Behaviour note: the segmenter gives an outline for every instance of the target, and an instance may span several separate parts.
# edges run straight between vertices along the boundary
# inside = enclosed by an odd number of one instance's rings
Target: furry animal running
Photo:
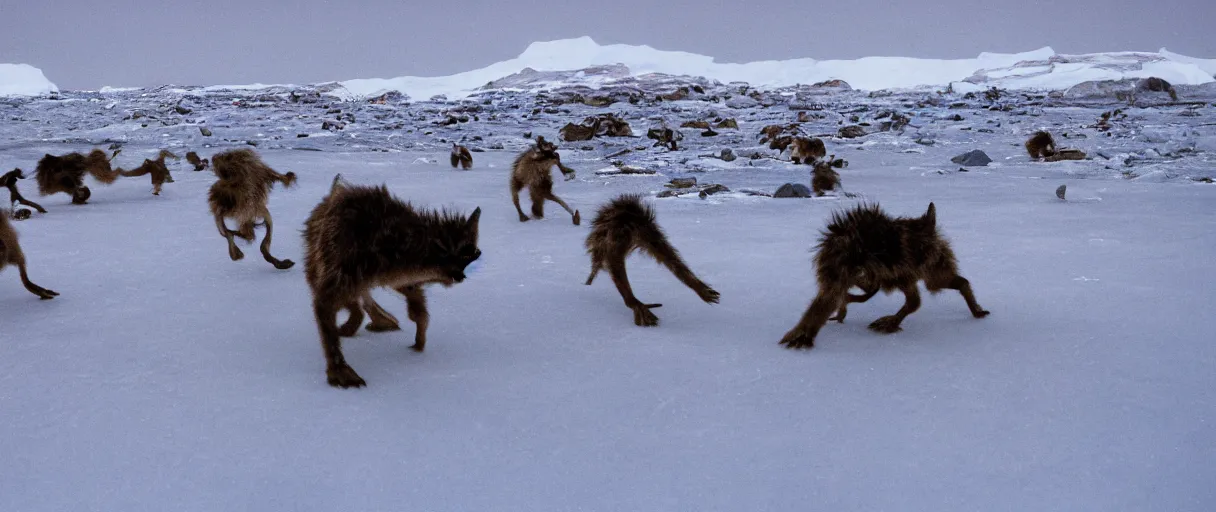
[[[792,163],[797,164],[801,163],[810,165],[816,163],[817,160],[826,156],[827,152],[823,141],[819,138],[807,137],[794,137],[791,142],[791,159]]]
[[[465,147],[453,142],[453,146],[451,150],[450,159],[452,168],[457,168],[458,165],[465,170],[469,170],[472,166],[473,160],[472,156],[469,150]]]
[[[1045,131],[1037,131],[1026,141],[1024,145],[1028,153],[1032,159],[1038,159],[1050,157],[1056,153],[1057,149],[1053,138],[1049,132]]]
[[[562,164],[555,145],[538,135],[536,145],[520,154],[513,162],[510,186],[513,202],[519,216],[520,222],[526,222],[530,218],[521,210],[519,192],[526,186],[529,190],[532,203],[531,210],[532,218],[539,219],[544,217],[544,204],[546,200],[555,202],[571,214],[574,225],[579,225],[581,221],[580,212],[572,209],[552,191],[553,183],[551,168],[556,165],[566,177],[567,182],[575,177],[575,171]]]
[[[34,174],[42,197],[59,193],[71,194],[73,204],[86,204],[92,192],[83,182],[86,172],[99,182],[106,185],[112,184],[121,175],[112,169],[110,162],[122,150],[116,150],[109,158],[101,149],[94,149],[87,155],[75,152],[60,156],[46,154],[38,163]]]
[[[41,205],[28,200],[20,194],[17,184],[17,180],[26,179],[23,172],[19,167],[15,169],[1,176],[0,177],[0,186],[8,189],[10,194],[10,206],[14,207],[18,204],[28,206],[36,210],[41,213],[48,213]]]
[[[417,326],[413,351],[424,351],[429,320],[423,286],[434,282],[447,287],[465,281],[465,269],[482,255],[478,245],[478,224],[481,211],[478,207],[468,217],[451,212],[420,210],[390,194],[385,186],[360,186],[345,184],[339,174],[334,180],[331,190],[312,211],[305,224],[305,274],[312,293],[314,312],[326,361],[326,374],[329,385],[342,388],[362,387],[367,384],[347,363],[341,349],[341,335],[356,331],[363,318],[361,310],[370,307],[383,312],[370,296],[370,290],[379,287],[392,288],[406,297],[408,316]],[[337,323],[337,312],[345,307],[351,316],[341,328]]]
[[[191,151],[186,153],[185,157],[188,163],[190,163],[193,167],[195,172],[204,170],[208,167],[210,163],[208,159],[202,158],[194,151]]]
[[[969,281],[959,274],[956,259],[949,243],[939,232],[936,224],[935,205],[931,202],[923,216],[912,218],[891,218],[876,204],[861,204],[848,211],[837,211],[821,236],[815,261],[819,291],[796,326],[786,333],[780,343],[790,348],[812,348],[817,334],[829,319],[844,322],[848,303],[867,301],[880,290],[886,293],[899,289],[905,296],[905,303],[896,314],[879,318],[869,325],[870,329],[883,333],[900,332],[902,320],[921,306],[918,282],[923,280],[931,294],[946,289],[959,290],[975,319],[990,315],[976,301]],[[848,292],[853,285],[859,287],[865,294],[853,295]],[[837,312],[835,317],[829,318],[833,311]]]
[[[159,153],[156,159],[145,159],[140,166],[128,171],[121,168],[116,168],[116,172],[123,177],[137,177],[150,174],[153,187],[153,195],[159,195],[164,183],[173,183],[174,181],[168,168],[165,164],[165,158],[168,157],[177,160],[181,160],[178,156],[168,150],[162,149]]]
[[[715,304],[719,302],[720,294],[701,280],[690,270],[677,251],[670,243],[657,223],[653,210],[642,202],[640,194],[624,194],[614,199],[600,208],[592,222],[592,230],[584,244],[591,259],[591,272],[584,284],[591,285],[600,270],[607,269],[627,307],[634,311],[634,324],[640,326],[658,326],[658,318],[650,310],[662,304],[645,304],[635,296],[628,278],[625,262],[629,254],[635,250],[643,251],[665,266],[684,284],[694,291],[706,303]]]
[[[6,213],[0,212],[0,271],[7,265],[12,265],[18,268],[21,281],[26,289],[43,300],[52,299],[60,294],[55,291],[43,288],[35,284],[29,279],[26,264],[26,260],[21,247],[18,242],[17,234],[9,221]]]
[[[280,260],[271,255],[270,248],[273,231],[273,220],[267,206],[269,191],[275,183],[280,183],[285,187],[290,187],[296,182],[296,176],[292,171],[282,175],[268,166],[250,149],[242,148],[215,154],[212,159],[212,170],[219,179],[210,187],[208,200],[218,231],[227,241],[230,258],[234,261],[242,259],[245,254],[235,245],[234,236],[251,242],[255,239],[254,229],[258,219],[262,219],[267,231],[260,246],[260,250],[265,260],[279,269],[290,269],[295,263],[289,259]],[[225,226],[225,218],[234,218],[240,227],[235,231]]]
[[[811,182],[813,191],[816,196],[824,196],[826,192],[831,191],[841,186],[841,180],[839,174],[833,169],[834,155],[833,157],[825,160],[815,160],[812,172],[812,178]]]

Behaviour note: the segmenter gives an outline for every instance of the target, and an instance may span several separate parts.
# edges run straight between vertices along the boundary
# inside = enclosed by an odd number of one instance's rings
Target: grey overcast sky
[[[62,89],[94,89],[104,86],[192,85],[262,83],[305,83],[356,78],[448,75],[517,56],[530,42],[588,35],[601,44],[626,43],[707,54],[724,63],[802,57],[829,59],[882,55],[948,58],[972,57],[982,51],[1015,52],[1051,46],[1059,53],[1167,49],[1195,57],[1216,58],[1216,37],[1212,37],[1216,0],[1016,0],[1001,2],[950,0],[911,2],[900,0],[845,0],[833,2],[782,0],[660,0],[550,1],[270,0],[0,0],[0,62],[32,64]]]

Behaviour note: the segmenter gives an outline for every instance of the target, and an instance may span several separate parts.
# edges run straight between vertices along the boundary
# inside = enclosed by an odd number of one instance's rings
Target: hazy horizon
[[[103,11],[82,2],[80,7],[0,0],[0,62],[38,66],[60,89],[95,89],[103,87],[269,83],[311,83],[335,80],[405,76],[441,76],[474,69],[518,56],[532,42],[589,36],[601,44],[623,43],[702,54],[730,63],[797,58],[846,59],[877,55],[931,58],[971,58],[982,52],[1017,53],[1049,46],[1061,53],[1168,50],[1193,57],[1216,58],[1216,40],[1206,37],[1207,22],[1216,18],[1216,4],[1199,0],[1172,0],[1150,3],[1121,0],[1078,0],[1070,3],[1033,1],[979,8],[969,2],[950,0],[930,4],[860,0],[818,10],[808,5],[771,0],[701,2],[690,8],[671,3],[622,0],[609,4],[553,4],[524,0],[504,6],[479,0],[460,3],[412,5],[376,0],[340,4],[326,0],[302,0],[290,8],[264,0],[217,0],[180,5],[158,2],[107,5]]]

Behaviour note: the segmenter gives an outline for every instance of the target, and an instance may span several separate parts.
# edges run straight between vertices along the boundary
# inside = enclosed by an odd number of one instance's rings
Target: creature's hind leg
[[[260,246],[260,250],[265,260],[273,265],[278,269],[283,270],[288,269],[294,266],[294,262],[289,259],[279,260],[270,254],[270,248],[273,231],[273,223],[272,218],[268,211],[264,211],[264,216],[266,233]]]
[[[574,225],[580,225],[581,221],[580,213],[576,210],[574,210],[561,199],[550,191],[546,195],[546,199],[550,200],[555,202],[565,209],[569,213],[572,215],[572,220]]]
[[[914,281],[909,284],[905,284],[899,287],[905,296],[905,303],[896,314],[882,317],[869,324],[869,328],[878,332],[890,334],[902,330],[900,325],[905,317],[919,309],[921,303],[917,283]]]
[[[326,361],[326,372],[328,382],[331,386],[345,388],[366,386],[366,382],[353,370],[345,360],[341,348],[341,340],[339,330],[337,326],[337,309],[331,302],[314,299],[314,314],[320,333],[323,350]]]
[[[510,186],[514,206],[518,213],[520,222],[527,222],[529,219],[524,213],[521,207],[520,202],[519,194],[523,186],[521,182],[514,178],[512,178]]]
[[[30,280],[28,276],[26,264],[24,256],[20,251],[20,247],[13,247],[8,262],[18,267],[20,278],[25,288],[30,292],[36,295],[43,300],[47,300],[52,299],[60,294],[55,291],[43,288],[37,285]]]
[[[837,312],[836,316],[829,318],[829,320],[833,320],[839,323],[843,323],[847,315],[847,308],[849,303],[863,303],[871,299],[879,290],[876,285],[871,288],[862,287],[864,294],[860,295],[848,294],[846,300],[842,301]]]
[[[409,319],[416,324],[416,330],[415,343],[411,348],[415,351],[420,352],[424,351],[427,339],[426,336],[429,323],[429,314],[427,310],[426,301],[424,291],[421,286],[414,285],[398,288],[397,291],[405,296],[407,301],[407,310]]]
[[[340,336],[345,337],[352,337],[356,334],[364,319],[364,314],[358,301],[349,302],[343,307],[348,310],[350,316],[347,320],[339,329]]]
[[[381,307],[373,298],[370,290],[364,292],[361,298],[363,308],[372,321],[366,327],[367,331],[375,332],[396,331],[401,329],[396,318]]]
[[[216,214],[215,219],[218,231],[227,241],[229,254],[232,261],[236,261],[241,260],[244,256],[243,252],[236,246],[233,237],[234,233],[225,226],[223,214]]]
[[[989,315],[989,311],[983,309],[978,303],[974,295],[969,281],[965,278],[955,273],[941,275],[940,277],[934,275],[932,279],[926,281],[926,288],[933,292],[942,289],[949,289],[958,290],[964,298],[971,313],[976,318],[983,318]]]
[[[544,188],[536,185],[529,186],[529,190],[531,202],[531,213],[533,218],[538,219],[542,219],[544,216],[544,202],[551,193],[540,189]]]
[[[661,307],[661,304],[644,304],[634,294],[628,279],[625,263],[625,251],[618,251],[618,254],[613,254],[609,256],[608,270],[626,306],[634,311],[634,321],[636,326],[658,326],[658,317],[652,313],[649,309]]]
[[[34,202],[28,200],[14,190],[14,194],[11,200],[19,204],[23,205],[28,206],[36,210],[40,213],[47,213],[47,211],[40,205]]]
[[[591,272],[585,282],[585,285],[591,285],[601,269],[602,269],[602,263],[597,259],[593,259],[591,268]]]

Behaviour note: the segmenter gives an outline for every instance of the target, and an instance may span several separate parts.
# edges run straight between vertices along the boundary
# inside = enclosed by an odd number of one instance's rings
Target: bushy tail
[[[103,184],[109,185],[116,181],[122,174],[122,169],[116,170],[112,168],[110,162],[121,150],[116,150],[111,157],[106,157],[105,153],[99,150],[95,150],[89,154],[86,164],[86,170],[94,179]]]

